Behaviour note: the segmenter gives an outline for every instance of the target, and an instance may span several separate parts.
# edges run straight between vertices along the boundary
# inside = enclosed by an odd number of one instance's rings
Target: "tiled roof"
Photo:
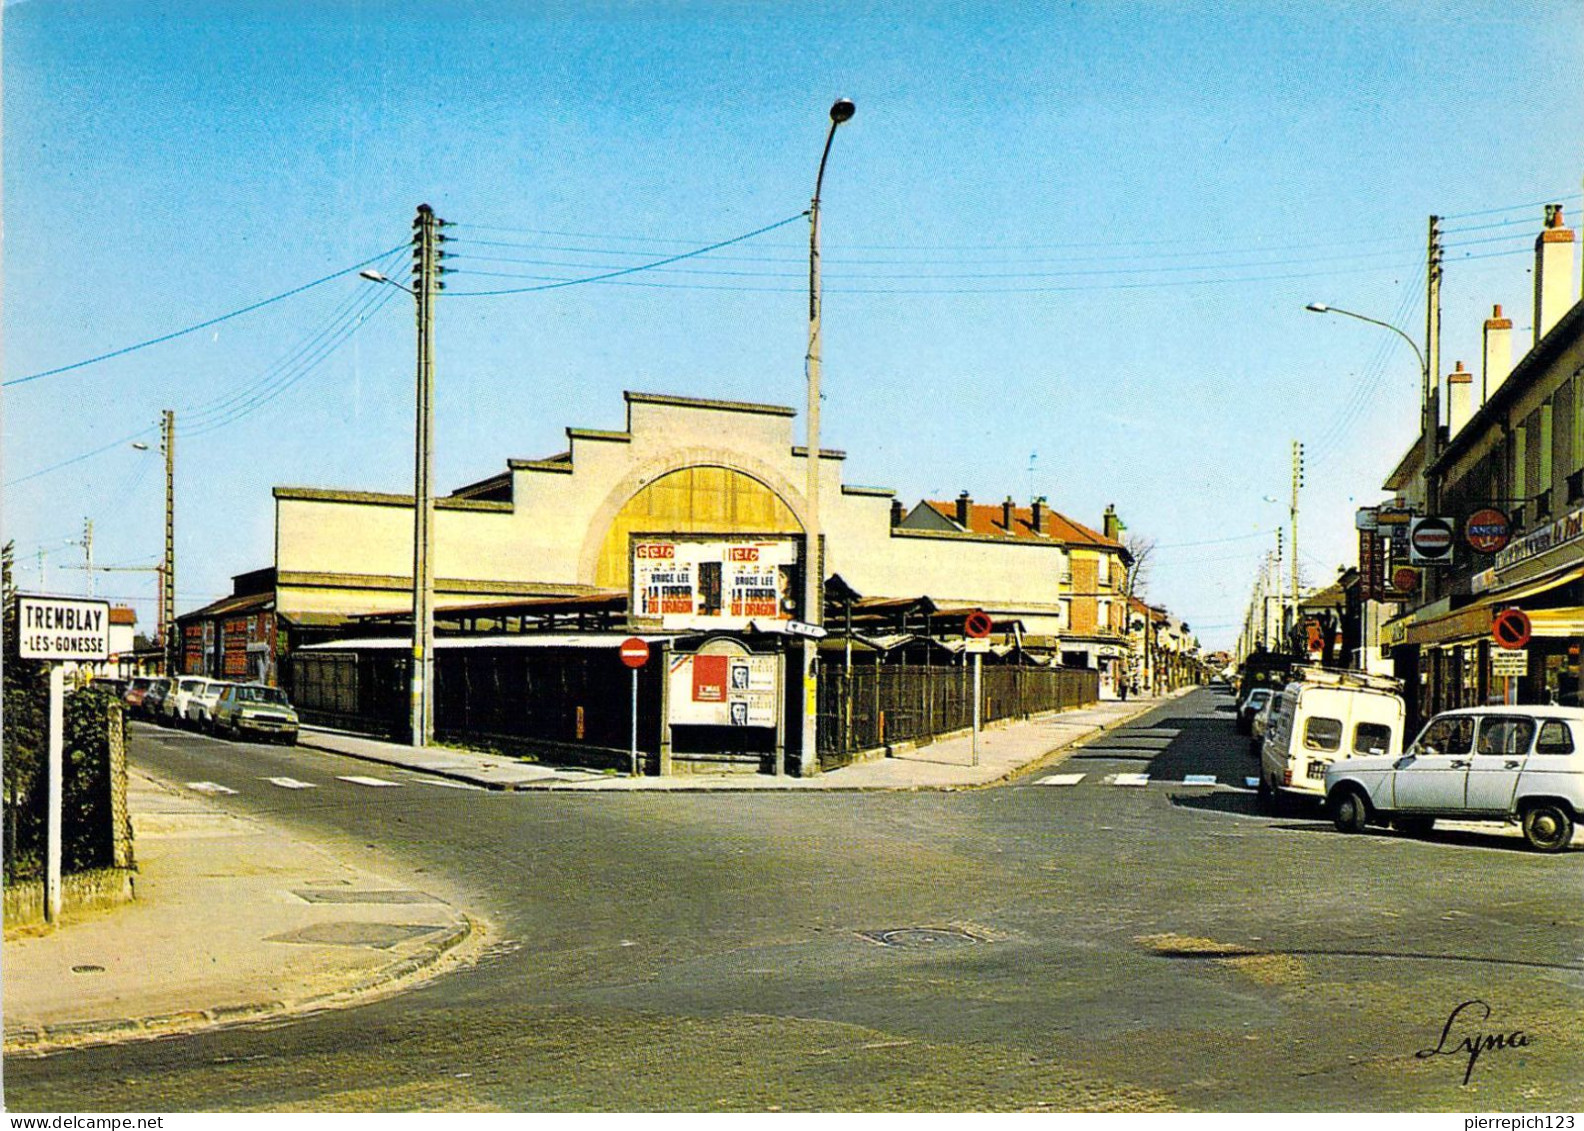
[[[136,625],[136,614],[133,608],[122,606],[113,606],[110,611],[110,624],[115,625]]]
[[[1034,531],[1032,509],[1028,507],[1014,507],[1012,527],[1010,531],[1002,524],[1004,513],[1003,505],[970,503],[967,528],[970,533],[1008,536],[1021,539],[1055,542],[1108,549],[1122,549],[1119,543],[1047,507],[1045,511],[1043,536]],[[927,505],[950,521],[956,523],[957,505],[955,501],[926,500]]]

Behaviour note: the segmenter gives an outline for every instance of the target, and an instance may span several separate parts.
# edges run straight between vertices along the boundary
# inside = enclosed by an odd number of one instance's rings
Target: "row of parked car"
[[[1441,713],[1430,720],[1412,743],[1405,744],[1405,706],[1398,681],[1361,673],[1311,668],[1298,670],[1284,687],[1252,687],[1238,704],[1237,728],[1251,736],[1251,751],[1259,757],[1259,795],[1268,807],[1280,813],[1303,801],[1323,804],[1339,830],[1356,833],[1371,824],[1386,824],[1413,835],[1428,834],[1437,819],[1517,822],[1529,846],[1541,852],[1560,852],[1572,842],[1576,821],[1584,817],[1584,708],[1543,705],[1515,705],[1466,708]]]
[[[169,726],[180,726],[235,738],[246,736],[294,744],[298,731],[298,717],[282,689],[255,683],[239,683],[198,676],[173,677],[137,677],[130,681],[122,696],[130,715]]]

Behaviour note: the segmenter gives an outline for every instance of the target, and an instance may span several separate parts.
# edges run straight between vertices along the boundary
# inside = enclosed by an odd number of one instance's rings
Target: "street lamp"
[[[1427,358],[1415,340],[1403,330],[1387,322],[1354,312],[1322,303],[1314,302],[1306,305],[1308,311],[1322,314],[1333,313],[1344,315],[1391,331],[1408,343],[1413,350],[1420,366],[1422,379],[1421,398],[1421,417],[1424,473],[1427,477],[1426,488],[1426,508],[1430,509],[1429,485],[1428,477],[1435,450],[1435,434],[1438,422],[1431,418],[1431,399],[1432,378]]]
[[[440,227],[444,224],[427,204],[419,205],[413,224],[417,286],[408,287],[370,268],[358,272],[364,280],[394,287],[414,296],[416,303],[417,338],[415,455],[412,665],[410,687],[410,742],[416,748],[427,744],[433,732],[434,642],[434,504],[432,483],[433,411],[433,300],[439,291]]]
[[[822,576],[823,564],[820,543],[819,497],[820,493],[820,397],[821,313],[819,223],[821,192],[826,165],[837,127],[853,117],[856,105],[849,99],[839,98],[829,108],[830,125],[818,169],[810,210],[809,313],[808,347],[805,360],[807,385],[806,453],[806,507],[807,517],[804,574],[804,616],[809,624],[818,626],[823,624]],[[800,771],[804,777],[817,771],[817,639],[805,636],[802,646],[802,665],[804,701]]]

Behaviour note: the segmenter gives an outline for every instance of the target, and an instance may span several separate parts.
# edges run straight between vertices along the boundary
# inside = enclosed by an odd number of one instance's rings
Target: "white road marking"
[[[1183,782],[1184,785],[1196,786],[1213,786],[1217,785],[1217,778],[1213,775],[1185,775]]]
[[[1119,786],[1147,786],[1150,780],[1150,775],[1143,773],[1120,773],[1113,776],[1112,784]]]
[[[1034,784],[1049,786],[1075,786],[1087,776],[1085,773],[1067,773],[1048,776],[1038,780]]]
[[[263,779],[279,787],[296,790],[317,788],[316,784],[304,782],[288,777],[267,777]]]
[[[1247,788],[1253,789],[1259,786],[1260,779],[1257,777],[1245,777],[1244,781],[1246,789]]]
[[[338,776],[340,780],[359,785],[374,787],[399,787],[399,783],[376,778],[352,775],[354,776]]]
[[[478,785],[428,776],[411,771],[405,771],[405,775],[416,783],[436,786],[444,788],[472,791],[484,791],[484,787]]]
[[[189,788],[198,792],[212,794],[235,795],[237,791],[217,783],[205,781],[187,783]]]

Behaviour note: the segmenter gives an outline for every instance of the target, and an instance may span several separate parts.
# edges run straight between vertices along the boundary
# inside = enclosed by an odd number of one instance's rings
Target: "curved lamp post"
[[[854,117],[855,105],[850,99],[840,98],[829,109],[830,124],[820,162],[810,209],[809,310],[808,347],[805,360],[807,387],[806,449],[806,494],[807,522],[805,554],[803,614],[809,624],[818,626],[823,624],[821,530],[819,514],[820,476],[820,388],[821,326],[820,255],[819,246],[821,192],[826,165],[837,127]],[[805,777],[817,771],[817,640],[805,636],[802,649],[803,689],[804,696],[800,772]]]

